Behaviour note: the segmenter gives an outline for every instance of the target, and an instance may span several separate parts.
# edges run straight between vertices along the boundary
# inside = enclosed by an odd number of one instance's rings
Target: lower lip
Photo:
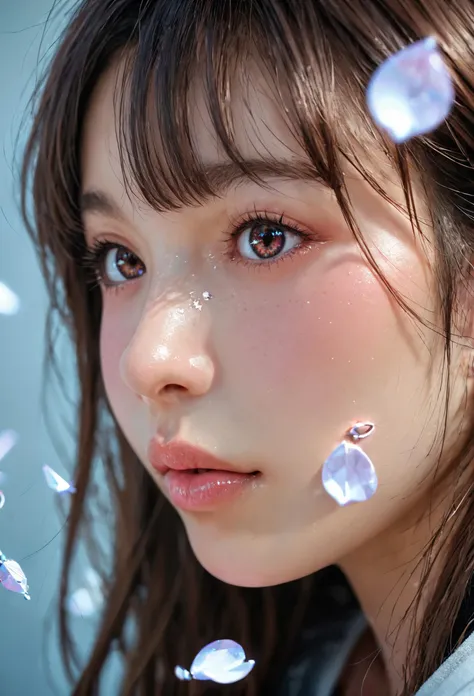
[[[163,478],[170,501],[174,506],[186,511],[209,510],[221,504],[229,502],[237,498],[250,486],[254,484],[257,478],[257,474],[241,474],[234,472],[211,470],[199,473],[194,473],[190,471],[182,471],[168,470]]]

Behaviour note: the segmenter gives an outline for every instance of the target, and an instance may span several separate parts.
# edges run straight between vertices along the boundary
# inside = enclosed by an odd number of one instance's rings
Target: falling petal
[[[0,433],[0,460],[2,460],[16,444],[18,440],[18,435],[15,431],[11,430],[6,430],[1,432]]]
[[[96,613],[98,608],[90,592],[85,588],[80,588],[69,596],[67,599],[66,606],[69,613],[75,616],[89,617]]]
[[[245,661],[245,652],[239,644],[231,640],[217,640],[204,647],[194,659],[189,672],[180,666],[175,668],[175,675],[182,680],[188,680],[192,678],[198,680],[209,680],[223,684],[228,684],[236,682],[247,676],[256,664],[253,660]]]
[[[241,664],[245,659],[245,652],[241,646],[233,641],[229,640],[219,640],[211,643],[204,647],[195,657],[190,669],[191,674],[196,678],[196,674],[208,674],[209,670],[228,670]]]
[[[192,679],[192,676],[189,671],[179,666],[175,666],[175,676],[179,679],[184,681],[188,681]]]
[[[47,485],[50,488],[56,492],[61,494],[66,493],[75,493],[76,491],[75,487],[69,483],[52,469],[47,465],[43,465],[43,471]]]
[[[209,680],[222,684],[227,684],[234,683],[243,679],[250,673],[255,665],[255,660],[250,660],[232,669],[227,672],[223,670],[214,672],[210,671],[207,675]]]
[[[96,613],[103,606],[104,598],[102,582],[99,575],[91,568],[88,568],[85,573],[86,577],[85,586],[80,588],[71,594],[68,598],[66,604],[69,613],[75,616],[88,617]]]
[[[20,305],[20,301],[17,295],[6,285],[2,282],[0,282],[0,314],[9,315],[13,315],[19,312]]]
[[[395,143],[402,143],[413,137],[431,132],[437,128],[448,116],[454,103],[455,95],[451,77],[434,38],[427,38],[410,45],[385,60],[374,73],[367,88],[367,104],[372,117],[379,126],[386,130]]]
[[[5,589],[13,592],[22,594],[28,601],[30,597],[28,591],[28,586],[27,579],[21,567],[16,561],[8,559],[2,554],[0,552],[0,582]]]

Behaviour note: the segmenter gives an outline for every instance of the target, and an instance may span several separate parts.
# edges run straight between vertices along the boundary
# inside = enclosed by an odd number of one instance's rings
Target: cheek
[[[307,273],[285,287],[274,284],[270,298],[242,296],[239,306],[228,320],[234,327],[227,332],[226,346],[219,353],[227,356],[228,393],[239,394],[241,404],[247,404],[251,431],[256,438],[262,426],[274,462],[287,466],[288,461],[301,462],[298,469],[303,479],[316,460],[321,463],[349,427],[357,420],[373,421],[377,426],[378,460],[387,460],[388,449],[394,456],[415,446],[420,438],[420,420],[426,412],[426,389],[429,354],[427,337],[421,335],[372,271],[359,261],[338,262],[326,273]],[[420,311],[424,311],[429,293],[420,272],[416,273],[416,264],[405,257],[404,276],[386,271],[387,280],[403,295],[410,297]],[[370,451],[375,437],[366,442]],[[428,440],[432,433],[428,427],[426,434]]]
[[[127,435],[127,425],[130,419],[130,413],[140,402],[139,398],[128,389],[122,379],[120,366],[122,357],[133,336],[136,324],[132,305],[125,308],[120,297],[107,297],[104,301],[104,308],[101,326],[100,343],[101,368],[106,392],[112,409],[118,421]]]
[[[263,394],[286,395],[292,390],[295,398],[304,399],[300,406],[308,406],[323,399],[327,408],[334,399],[340,406],[342,397],[349,403],[357,399],[356,386],[377,378],[381,360],[392,361],[399,347],[394,310],[387,294],[369,270],[355,263],[347,263],[321,278],[306,277],[285,293],[278,289],[269,302],[249,301],[245,302],[234,325],[231,344],[228,348],[243,367],[246,382],[255,386],[251,391]]]
[[[123,334],[119,329],[118,317],[107,310],[104,313],[101,328],[100,345],[101,365],[104,382],[106,390],[110,398],[121,388],[122,382],[120,375],[120,362],[121,356],[125,347],[125,340]]]

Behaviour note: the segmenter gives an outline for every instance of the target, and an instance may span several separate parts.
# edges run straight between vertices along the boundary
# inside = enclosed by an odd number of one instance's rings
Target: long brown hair
[[[80,262],[85,250],[79,204],[81,127],[95,84],[111,62],[120,57],[124,64],[123,96],[118,105],[122,165],[127,185],[158,210],[176,209],[213,195],[213,186],[201,168],[191,135],[192,88],[198,78],[202,84],[215,131],[227,154],[250,178],[233,136],[232,95],[253,64],[261,67],[284,115],[308,156],[308,167],[334,191],[347,222],[382,281],[406,311],[417,315],[394,291],[377,268],[353,220],[340,161],[348,159],[382,196],[385,190],[361,162],[361,151],[369,155],[377,143],[390,159],[401,179],[414,232],[420,232],[412,192],[413,171],[426,194],[434,230],[439,311],[448,373],[459,289],[469,274],[474,248],[474,139],[474,6],[469,0],[232,0],[82,0],[73,14],[37,95],[33,127],[25,153],[22,182],[24,218],[37,245],[53,308],[68,325],[75,344],[79,390],[76,493],[71,502],[61,589],[60,627],[65,660],[76,683],[74,695],[97,694],[104,664],[113,649],[120,649],[126,658],[122,694],[202,694],[213,686],[195,682],[182,684],[173,676],[174,665],[188,663],[199,647],[221,635],[240,641],[259,664],[249,678],[228,691],[246,696],[269,693],[288,660],[294,639],[308,618],[318,614],[318,587],[332,580],[328,570],[280,587],[249,590],[228,586],[208,575],[195,560],[178,516],[164,499],[125,440],[111,414],[101,378],[98,344],[102,297]],[[455,80],[457,102],[448,122],[432,134],[396,148],[379,134],[367,114],[364,91],[372,72],[387,56],[411,42],[430,35],[436,36]],[[474,570],[474,497],[471,487],[455,487],[474,456],[474,430],[472,426],[464,443],[441,462],[455,490],[451,512],[458,511],[442,571],[423,618],[406,671],[405,696],[413,693],[442,662],[468,581]],[[94,540],[90,500],[94,492],[91,477],[93,466],[103,465],[109,479],[115,518],[113,566],[107,581],[106,604],[93,651],[78,677],[74,671],[74,651],[65,609],[72,560],[87,525],[87,539]],[[423,557],[426,566],[420,593],[425,586],[440,530]],[[448,422],[449,382],[443,388]],[[126,635],[131,620],[133,638],[127,642]],[[466,402],[467,417],[472,419],[472,406]],[[33,215],[28,203],[32,189]]]

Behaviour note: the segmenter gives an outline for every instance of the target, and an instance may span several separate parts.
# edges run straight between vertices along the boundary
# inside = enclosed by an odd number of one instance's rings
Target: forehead
[[[395,170],[375,137],[368,144],[357,124],[346,130],[344,138],[337,132],[330,132],[330,153],[324,151],[325,138],[318,135],[318,125],[309,119],[305,125],[315,133],[312,158],[302,146],[304,140],[301,128],[295,123],[290,123],[284,101],[273,81],[255,66],[253,70],[242,70],[238,80],[232,85],[232,93],[224,107],[228,107],[230,119],[225,125],[241,163],[270,162],[269,168],[258,172],[258,183],[271,187],[270,179],[317,180],[332,188],[335,181],[343,179],[349,197],[355,202],[354,197],[371,200],[371,209],[379,211],[391,201],[406,211],[405,193]],[[92,95],[82,131],[82,190],[103,191],[121,206],[136,208],[137,201],[162,211],[173,210],[174,204],[162,203],[161,191],[174,176],[178,191],[178,209],[189,204],[180,193],[189,183],[201,193],[189,205],[202,204],[209,196],[200,185],[201,170],[207,178],[206,165],[231,163],[210,113],[209,96],[198,77],[192,85],[187,100],[187,117],[183,121],[189,125],[191,144],[192,156],[198,165],[194,172],[174,166],[172,146],[162,142],[158,123],[163,123],[164,115],[159,113],[160,103],[153,102],[151,112],[137,124],[146,129],[145,145],[134,159],[140,170],[145,157],[146,174],[137,198],[131,196],[131,186],[136,194],[134,175],[130,176],[127,145],[116,135],[126,129],[127,123],[121,121],[120,105],[123,101],[127,115],[127,82],[123,62],[117,61],[100,78]],[[179,128],[183,120],[177,104],[171,122]],[[349,138],[348,132],[361,132],[360,138]],[[234,177],[232,184],[247,181],[245,175],[241,179]],[[348,122],[352,117],[349,103],[346,109]],[[225,186],[215,188],[219,195],[227,190]],[[344,133],[346,124],[341,123],[339,130]],[[294,162],[295,166],[292,172],[289,165]],[[422,213],[424,221],[430,217]],[[349,151],[349,157],[340,153]],[[148,196],[148,187],[153,193]],[[375,187],[369,181],[378,183]]]
[[[233,141],[243,160],[263,159],[306,159],[305,153],[292,131],[282,108],[278,106],[278,96],[262,73],[256,69],[240,80],[233,90],[230,105]],[[118,105],[124,95],[123,64],[117,63],[104,73],[93,92],[84,123],[81,154],[83,188],[94,187],[104,181],[104,177],[113,174],[119,183],[122,179],[121,160],[118,133],[122,127]],[[213,124],[204,87],[197,80],[190,91],[188,102],[188,117],[193,145],[193,151],[201,164],[228,161],[227,156]],[[160,148],[160,134],[156,128],[152,136],[154,146]],[[161,109],[158,103],[156,109]]]

